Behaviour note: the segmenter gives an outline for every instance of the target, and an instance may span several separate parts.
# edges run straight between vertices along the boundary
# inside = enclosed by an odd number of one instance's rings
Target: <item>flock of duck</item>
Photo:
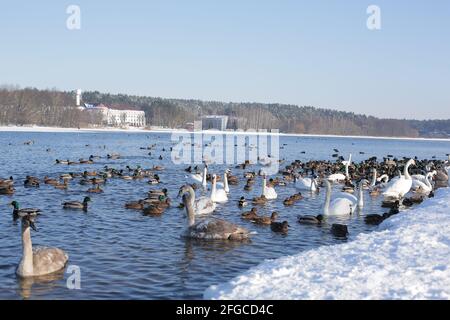
[[[235,186],[234,191],[245,181],[243,189],[248,191],[259,185],[261,191],[259,196],[249,199],[242,196],[236,205],[242,209],[241,216],[242,221],[269,227],[274,232],[286,234],[290,227],[288,221],[278,221],[279,212],[274,212],[269,216],[258,215],[258,209],[271,202],[279,201],[276,189],[289,185],[296,187],[296,192],[282,201],[286,209],[303,199],[302,193],[319,193],[324,187],[326,194],[322,212],[318,215],[302,215],[297,217],[298,224],[317,225],[324,223],[329,216],[350,216],[364,207],[364,191],[367,190],[371,197],[383,196],[382,207],[389,208],[387,213],[365,215],[366,224],[377,224],[399,212],[400,208],[411,206],[433,196],[435,189],[448,186],[449,181],[450,159],[446,161],[410,159],[409,158],[397,159],[389,155],[380,162],[374,157],[358,163],[353,163],[351,155],[347,161],[336,154],[337,159],[333,161],[320,161],[316,160],[305,162],[297,160],[282,167],[276,177],[268,180],[263,167],[258,170],[250,171],[254,164],[247,161],[233,169],[244,171],[241,176],[233,175],[231,169],[226,169],[221,176],[210,172],[207,163],[199,166],[185,168],[185,175],[188,181],[179,188],[178,197],[182,200],[177,206],[186,212],[187,226],[183,236],[191,239],[237,241],[249,239],[253,235],[246,227],[212,216],[218,206],[226,207],[229,203],[231,185]],[[62,203],[62,209],[88,211],[91,200],[90,194],[101,194],[109,179],[137,180],[146,179],[149,185],[163,184],[157,172],[165,170],[163,166],[154,166],[149,169],[126,167],[120,170],[104,165],[100,171],[69,173],[63,174],[55,178],[26,176],[23,183],[27,189],[36,188],[43,184],[59,189],[68,189],[73,182],[86,186],[86,195],[82,201],[67,201]],[[31,229],[36,230],[35,222],[42,210],[31,208],[21,208],[17,201],[12,201],[13,217],[21,220],[23,255],[16,271],[17,275],[24,278],[47,275],[63,269],[69,258],[67,253],[60,249],[43,247],[33,248],[31,240]],[[124,203],[124,209],[139,210],[145,215],[160,216],[173,204],[167,188],[150,190],[145,199]],[[0,179],[0,195],[14,195],[16,181],[11,177],[7,179]],[[57,165],[68,165],[95,164],[100,157],[92,156],[77,161],[55,160]],[[334,235],[344,237],[348,235],[347,225],[333,224],[330,230]],[[109,154],[106,158],[113,160],[122,158],[119,154]],[[270,156],[266,159],[257,159],[269,165],[272,160]],[[333,193],[333,185],[341,187],[341,192]],[[197,191],[201,191],[203,195],[197,197]],[[244,209],[251,206],[251,210]]]

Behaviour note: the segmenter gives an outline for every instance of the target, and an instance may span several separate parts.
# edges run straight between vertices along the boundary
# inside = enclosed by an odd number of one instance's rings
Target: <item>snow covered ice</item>
[[[358,235],[353,241],[343,244],[322,247],[291,256],[265,262],[224,284],[212,286],[205,291],[204,298],[209,299],[387,299],[450,299],[450,188],[437,190],[435,197],[410,210],[403,212],[384,221],[377,230],[371,233]]]

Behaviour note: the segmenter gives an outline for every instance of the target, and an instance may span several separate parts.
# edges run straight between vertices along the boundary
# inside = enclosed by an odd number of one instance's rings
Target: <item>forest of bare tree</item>
[[[102,103],[108,105],[126,105],[144,110],[146,114],[146,118],[148,126],[162,126],[172,128],[184,128],[187,123],[199,120],[205,115],[229,115],[228,129],[276,129],[286,133],[353,135],[411,137],[433,137],[446,138],[450,137],[450,120],[432,120],[424,121],[412,120],[384,119],[347,112],[303,106],[254,103],[228,103],[212,101],[169,99],[118,94],[105,94],[98,92],[83,92],[83,101],[89,103]],[[32,88],[21,89],[17,87],[3,86],[0,90],[0,125],[29,125],[71,127],[87,127],[103,125],[101,117],[90,112],[81,111],[75,107],[75,93],[52,90],[40,90]]]

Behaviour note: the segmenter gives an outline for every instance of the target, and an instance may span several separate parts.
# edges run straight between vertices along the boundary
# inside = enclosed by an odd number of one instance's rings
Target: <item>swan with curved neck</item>
[[[212,185],[211,196],[211,200],[216,203],[223,203],[228,201],[228,197],[226,191],[223,189],[218,189],[217,186],[217,176],[214,174],[212,177]]]
[[[273,200],[277,199],[278,196],[274,188],[270,186],[267,186],[267,180],[266,175],[263,176],[262,191],[262,195],[263,195],[269,200]]]
[[[179,193],[183,193],[183,202],[185,206],[188,219],[188,226],[184,236],[189,238],[207,240],[244,240],[249,238],[250,232],[244,228],[224,220],[218,219],[209,219],[200,221],[196,223],[194,207],[192,205],[193,201],[191,192],[186,192],[182,189]]]
[[[326,195],[324,207],[324,215],[350,215],[354,213],[356,207],[362,208],[364,204],[363,199],[363,182],[361,181],[359,185],[359,198],[349,194],[343,193],[338,197],[332,200],[331,199],[331,194],[332,190],[330,182],[327,180],[325,180],[326,186]]]
[[[314,192],[318,190],[317,179],[315,178],[305,178],[299,177],[301,178],[294,177],[295,181],[295,187],[300,190],[304,190]]]
[[[186,185],[181,188],[180,187],[179,196],[183,194],[187,193],[191,196],[189,198],[191,202],[191,205],[196,215],[203,215],[212,213],[216,208],[216,204],[208,197],[201,197],[197,199],[196,200],[195,192],[191,186],[190,185]]]
[[[392,180],[390,185],[386,189],[384,193],[383,191],[383,196],[388,199],[399,199],[404,197],[410,190],[412,186],[412,179],[409,173],[409,169],[411,165],[415,165],[414,159],[410,159],[406,164],[404,168],[404,173],[398,178]]]
[[[31,229],[37,231],[34,222],[36,215],[19,212],[19,215],[22,220],[22,241],[23,253],[22,258],[17,268],[16,273],[19,277],[25,278],[42,276],[52,274],[64,269],[68,260],[68,255],[63,250],[56,248],[37,247],[33,248],[31,240]]]
[[[414,186],[417,192],[426,194],[431,192],[432,190],[433,192],[433,186],[430,181],[429,179],[434,176],[437,172],[430,172],[426,174],[424,183],[423,181],[416,180],[413,182],[413,186]]]

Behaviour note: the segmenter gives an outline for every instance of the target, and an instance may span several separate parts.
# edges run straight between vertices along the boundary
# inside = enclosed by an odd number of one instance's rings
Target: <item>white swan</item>
[[[265,175],[263,176],[262,195],[263,195],[269,200],[273,200],[277,199],[278,196],[274,188],[272,187],[268,187],[267,184],[267,180]]]
[[[34,223],[35,214],[27,213],[23,211],[19,211],[19,216],[22,220],[22,233],[23,255],[21,260],[17,268],[16,273],[19,277],[25,278],[30,277],[36,277],[43,276],[55,273],[65,268],[67,262],[69,257],[63,250],[56,248],[37,247],[35,248],[32,247],[30,227],[31,229],[36,230]]]
[[[212,181],[211,200],[215,203],[223,203],[228,201],[228,197],[226,191],[223,189],[218,189],[217,186],[217,181],[216,183],[217,176],[214,174],[212,177]]]
[[[374,168],[372,170],[373,175],[371,185],[370,183],[370,188],[372,188],[376,186],[377,180],[377,170],[378,169]]]
[[[415,161],[411,158],[406,164],[404,170],[404,174],[400,176],[400,177],[396,179],[392,179],[389,185],[383,193],[384,198],[398,199],[403,198],[410,190],[412,186],[412,179],[409,173],[409,168],[411,165],[415,165]]]
[[[223,188],[228,195],[230,192],[229,186],[228,183],[228,173],[230,173],[230,170],[228,169],[226,169],[223,178],[223,183],[221,182],[216,182],[216,185]]]
[[[295,187],[300,190],[304,190],[313,192],[317,191],[318,187],[316,178],[305,178],[299,177],[301,178],[294,177],[295,181]]]
[[[216,204],[208,197],[201,197],[197,199],[196,198],[195,193],[192,187],[188,185],[186,185],[182,187],[181,186],[178,196],[180,196],[183,194],[188,193],[190,194],[190,198],[192,201],[192,206],[196,215],[203,215],[212,213],[216,208]]]
[[[205,166],[203,172],[203,174],[192,174],[190,175],[191,179],[192,179],[197,182],[202,184],[203,187],[206,187],[207,185],[207,166]]]
[[[344,164],[345,168],[345,174],[339,173],[332,174],[327,177],[327,180],[331,182],[336,182],[343,181],[350,178],[348,169],[352,162],[351,163],[352,158],[352,154],[350,154],[349,159],[348,161],[343,161],[342,164]]]
[[[211,240],[244,240],[248,238],[251,233],[246,229],[221,219],[208,219],[195,223],[195,212],[192,203],[193,203],[192,194],[189,190],[187,193],[183,190],[183,200],[188,218],[188,227],[183,236],[194,239]]]
[[[412,187],[416,192],[421,193],[427,194],[431,192],[433,189],[433,187],[430,181],[428,180],[434,175],[438,173],[436,172],[428,172],[425,178],[425,182],[418,180],[413,179]]]
[[[354,212],[356,208],[357,200],[353,195],[347,194],[345,197],[342,193],[340,197],[336,198],[331,201],[331,185],[329,181],[325,179],[326,187],[326,195],[324,207],[324,215],[350,215]]]

